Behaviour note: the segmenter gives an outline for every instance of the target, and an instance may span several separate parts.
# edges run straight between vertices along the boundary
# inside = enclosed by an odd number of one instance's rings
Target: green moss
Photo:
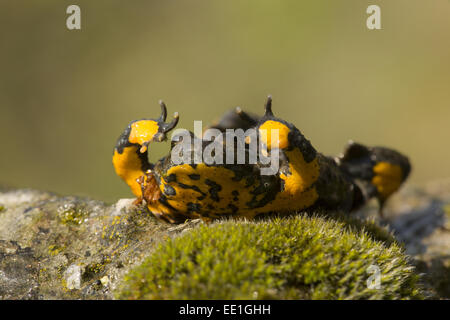
[[[4,211],[5,209],[5,207],[4,206],[0,204],[0,212]]]
[[[316,211],[313,213],[317,216],[327,220],[334,220],[345,224],[346,228],[354,232],[364,232],[369,234],[372,239],[382,242],[389,246],[394,243],[400,246],[401,245],[395,238],[392,232],[389,231],[387,226],[381,226],[372,218],[364,220],[360,218],[352,216],[352,215],[345,212],[337,211],[329,211],[324,210],[320,211]],[[294,212],[290,215],[293,217],[297,216],[300,212]],[[280,216],[279,214],[275,214],[271,217],[279,217],[283,218],[286,216]],[[261,220],[263,221],[267,218],[262,215]]]
[[[126,275],[121,287],[115,295],[120,299],[339,299],[398,299],[423,298],[418,285],[418,276],[413,270],[401,247],[394,241],[376,241],[377,236],[390,238],[373,224],[367,225],[371,232],[340,221],[329,219],[316,215],[312,217],[301,215],[282,219],[278,218],[249,222],[228,220],[197,228],[188,233],[162,244],[140,265]],[[367,270],[370,265],[378,266],[381,273],[381,289],[367,289],[367,281],[372,274]]]

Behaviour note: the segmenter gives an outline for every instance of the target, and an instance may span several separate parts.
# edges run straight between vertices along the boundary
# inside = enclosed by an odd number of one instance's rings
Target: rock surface
[[[73,197],[60,197],[54,194],[32,190],[11,190],[0,192],[0,299],[110,299],[118,280],[129,269],[150,253],[156,244],[168,237],[191,227],[195,222],[174,226],[158,221],[142,207],[137,207],[132,204],[134,199],[122,199],[110,206],[100,201]]]
[[[112,205],[86,198],[72,197],[62,197],[55,194],[26,189],[14,190],[0,189],[0,299],[111,299],[124,274],[150,254],[160,242],[203,223],[196,219],[181,225],[170,225],[155,219],[143,206],[135,206],[132,199],[122,199]],[[450,180],[433,183],[423,188],[406,187],[389,201],[385,211],[386,219],[380,224],[386,224],[405,245],[406,250],[413,258],[419,270],[424,273],[424,285],[433,292],[435,298],[450,298]],[[363,217],[376,216],[376,205],[371,205],[357,214]]]
[[[407,186],[389,200],[385,210],[386,219],[380,223],[387,225],[398,240],[404,244],[407,253],[413,257],[418,271],[423,273],[424,285],[434,294],[434,298],[450,299],[450,179],[432,182],[420,187]],[[358,213],[361,217],[377,216],[377,207],[372,205]]]

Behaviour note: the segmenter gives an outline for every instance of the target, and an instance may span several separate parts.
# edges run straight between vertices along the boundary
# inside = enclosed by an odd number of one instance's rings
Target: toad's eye
[[[277,148],[284,149],[289,147],[289,141],[288,137],[291,130],[288,126],[280,121],[274,117],[271,108],[271,103],[272,101],[271,96],[269,96],[265,106],[265,112],[262,123],[258,129],[261,142],[265,144],[269,150],[273,148]]]

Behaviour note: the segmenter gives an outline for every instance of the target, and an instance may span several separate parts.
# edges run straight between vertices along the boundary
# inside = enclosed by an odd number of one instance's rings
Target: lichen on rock
[[[30,190],[8,190],[0,193],[0,202],[8,207],[0,215],[0,256],[0,298],[7,299],[111,299],[111,289],[128,267],[137,263],[150,252],[156,243],[163,240],[169,226],[156,220],[145,208],[128,205],[108,205],[100,201],[75,197],[61,197],[55,194]],[[105,277],[112,280],[107,282]]]

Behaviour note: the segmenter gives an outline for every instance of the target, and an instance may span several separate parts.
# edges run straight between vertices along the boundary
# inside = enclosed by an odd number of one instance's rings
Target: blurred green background
[[[111,162],[112,150],[117,138],[131,119],[159,116],[158,99],[165,99],[171,116],[175,110],[180,113],[180,127],[193,129],[193,120],[203,120],[206,125],[234,106],[261,114],[266,95],[273,94],[275,114],[293,123],[310,139],[317,150],[326,154],[338,154],[349,139],[372,145],[383,145],[395,148],[410,156],[414,168],[411,181],[419,184],[435,178],[450,177],[450,3],[446,0],[347,1],[323,0],[297,1],[240,0],[88,1],[2,0],[0,6],[0,140],[0,184],[44,189],[64,194],[88,195],[108,201],[132,196],[127,186],[115,175]],[[66,9],[71,3],[81,6],[82,30],[69,32],[66,27]],[[369,31],[366,26],[368,4],[378,4],[381,8],[383,30]],[[155,160],[167,152],[169,144],[153,146],[151,159]]]

